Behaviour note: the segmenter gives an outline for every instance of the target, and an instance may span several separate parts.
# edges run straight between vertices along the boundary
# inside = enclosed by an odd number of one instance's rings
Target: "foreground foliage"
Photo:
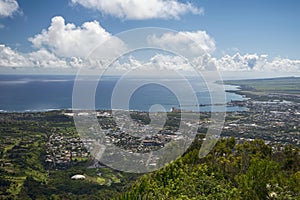
[[[160,170],[143,176],[130,187],[129,191],[120,195],[117,199],[247,199],[251,200],[256,199],[300,199],[300,168],[299,149],[296,149],[291,146],[285,146],[284,148],[274,149],[266,145],[260,140],[248,141],[242,144],[237,144],[234,138],[220,140],[211,153],[206,157],[202,159],[198,159],[198,149],[201,140],[196,141],[193,146],[184,156]]]
[[[237,142],[234,138],[222,139],[205,158],[199,159],[199,151],[202,141],[203,135],[199,135],[184,155],[158,171],[143,175],[123,173],[103,166],[97,169],[87,167],[94,163],[91,158],[82,160],[74,159],[64,168],[49,168],[45,162],[47,145],[51,134],[55,133],[65,136],[77,137],[72,119],[55,112],[44,113],[4,114],[0,115],[0,199],[128,199],[252,199],[300,199],[300,166],[299,149],[290,145],[268,146],[262,140],[246,141],[242,143]],[[72,180],[71,177],[75,174],[82,174],[86,176],[86,180]]]

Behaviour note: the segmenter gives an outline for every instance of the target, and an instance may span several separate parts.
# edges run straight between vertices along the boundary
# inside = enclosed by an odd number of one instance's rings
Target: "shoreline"
[[[199,109],[193,112],[207,113],[211,112],[211,107],[216,106],[220,111],[213,111],[216,112],[227,112],[246,111],[250,109],[239,105],[232,102],[239,102],[241,103],[249,100],[256,101],[272,101],[276,100],[283,101],[292,101],[296,103],[300,103],[300,92],[298,92],[297,88],[292,91],[286,91],[283,89],[278,91],[272,90],[271,86],[269,82],[278,80],[285,81],[292,86],[292,83],[296,82],[294,87],[298,85],[300,78],[294,77],[287,77],[283,78],[261,79],[253,79],[231,80],[226,80],[222,82],[216,81],[215,84],[221,84],[230,88],[224,90],[226,93],[235,94],[240,96],[241,100],[236,100],[232,99],[224,104],[199,104]],[[73,108],[53,108],[37,109],[29,110],[31,109],[21,110],[10,110],[0,109],[0,113],[31,113],[54,112],[73,111]],[[261,87],[265,87],[268,89],[264,90],[253,87],[253,83]],[[96,111],[103,111],[112,110],[104,108],[105,109],[96,109]],[[150,111],[144,110],[128,110],[131,111],[148,112]],[[180,110],[179,106],[174,106],[175,108]],[[220,109],[221,106],[224,109]],[[187,109],[181,109],[184,110],[189,110]]]
[[[232,105],[231,103],[236,101],[239,102],[243,102],[248,100],[252,98],[247,97],[244,93],[242,93],[239,85],[227,84],[223,83],[224,86],[236,87],[236,90],[225,90],[225,93],[237,94],[237,95],[241,96],[241,100],[236,100],[230,99],[232,100],[225,103],[207,104],[200,104],[198,105],[199,109],[204,108],[209,109],[212,107],[222,107],[226,109],[225,111],[213,111],[216,112],[237,112],[241,111],[241,112],[249,110],[247,107],[243,107]],[[48,108],[44,109],[37,109],[29,110],[31,109],[21,110],[6,110],[0,109],[0,113],[40,113],[55,112],[70,111],[77,110],[79,109],[67,108]],[[95,109],[95,111],[110,111],[115,109]],[[135,112],[133,111],[142,112],[148,112],[150,111],[140,110],[127,110],[125,111]],[[201,111],[190,111],[193,112],[205,113],[209,113],[212,111],[203,111],[199,110]],[[181,110],[185,110],[189,111],[191,110],[176,108],[178,107],[173,107],[176,109]],[[235,109],[231,110],[230,108],[235,108],[236,106],[236,111]],[[218,84],[220,83],[216,82],[214,83]],[[169,110],[167,113],[170,112]]]
[[[225,85],[230,85],[235,86],[239,90],[226,90],[226,92],[233,93],[240,95],[245,98],[249,98],[254,101],[272,101],[276,100],[283,101],[291,101],[296,103],[300,103],[300,77],[283,77],[281,78],[257,79],[233,80],[227,80],[222,83]]]
[[[226,111],[213,111],[216,112],[243,112],[248,110],[248,108],[239,106],[231,105],[232,102],[243,102],[247,100],[234,100],[230,102],[229,102],[226,104],[204,105],[206,106],[200,105],[199,104],[200,109],[202,107],[207,107],[218,106],[222,107],[226,109]],[[18,114],[22,114],[22,113],[26,114],[31,113],[29,114],[38,113],[42,113],[59,112],[70,111],[71,113],[75,113],[72,111],[76,111],[77,110],[69,109],[46,109],[42,110],[34,110],[16,111],[12,111],[0,110],[0,114],[14,114],[14,113]],[[155,112],[152,112],[140,110],[124,110],[120,109],[119,111],[139,112],[142,113],[162,113],[158,111]],[[180,109],[176,109],[179,111],[187,112],[204,113],[211,113],[211,111],[196,111]],[[115,110],[113,109],[97,109],[91,111],[97,112],[105,112]],[[239,109],[241,110],[230,110],[230,108],[234,108]],[[90,111],[92,110],[79,110],[83,112],[85,112]],[[165,113],[170,113],[173,111],[165,111],[167,112],[162,112]],[[244,110],[241,109],[246,109]],[[228,109],[229,107],[229,111]]]

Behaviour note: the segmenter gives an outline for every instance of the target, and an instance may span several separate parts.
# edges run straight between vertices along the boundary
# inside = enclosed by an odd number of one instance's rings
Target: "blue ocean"
[[[30,112],[54,110],[67,109],[72,109],[72,95],[75,76],[67,75],[0,75],[0,112]],[[158,84],[147,84],[143,85],[133,92],[130,98],[128,106],[130,110],[148,111],[154,105],[159,104],[166,110],[170,110],[173,108],[208,112],[212,109],[210,93],[204,85],[199,84],[199,80],[190,78],[189,82],[194,85],[193,89],[198,100],[199,105],[186,103],[181,105],[175,94],[170,89]],[[114,76],[108,76],[106,77],[102,77],[98,83],[97,89],[95,95],[95,108],[97,109],[108,110],[113,109],[111,101],[114,89],[119,78]],[[243,111],[247,108],[237,107],[225,107],[221,105],[216,105],[213,111]],[[226,101],[228,102],[234,100],[245,100],[242,96],[232,93],[226,92]],[[135,80],[128,80],[128,84],[133,81]],[[177,80],[168,80],[172,82]],[[178,83],[178,87],[180,88],[180,83]]]

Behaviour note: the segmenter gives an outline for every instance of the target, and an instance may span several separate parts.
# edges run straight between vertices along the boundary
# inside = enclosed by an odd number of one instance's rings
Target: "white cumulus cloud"
[[[111,65],[111,69],[114,69],[124,71],[128,71],[138,69],[146,72],[147,70],[152,71],[157,71],[157,72],[169,70],[187,71],[191,71],[192,67],[187,60],[179,56],[169,55],[158,54],[153,56],[147,61],[145,61],[139,60],[133,57],[129,57],[127,62],[120,63],[119,60],[118,60]]]
[[[124,48],[121,41],[114,37],[103,28],[101,26],[98,21],[87,22],[83,23],[81,27],[77,27],[77,26],[71,23],[66,24],[64,18],[60,16],[52,17],[51,24],[46,31],[44,28],[41,33],[29,38],[29,41],[32,42],[33,46],[38,49],[43,48],[49,49],[51,52],[60,57],[79,57],[84,58],[88,56],[94,48],[106,41],[110,40],[109,46],[106,47],[106,54],[110,51],[115,52],[117,49]]]
[[[217,69],[221,71],[262,71],[266,72],[268,71],[287,72],[300,72],[300,60],[293,60],[284,58],[278,58],[268,59],[268,56],[263,54],[262,55],[254,54],[246,54],[242,55],[239,53],[237,53],[233,55],[225,55],[220,58],[215,58],[208,54],[195,58],[192,62],[194,66],[195,66],[199,69],[203,69],[208,70]]]
[[[202,31],[198,30],[200,31],[190,32],[184,32],[172,33],[174,32],[165,33],[161,35],[157,36],[158,35],[153,35],[148,37],[148,43],[151,45],[157,46],[157,47],[170,50],[174,52],[175,53],[182,55],[186,55],[188,53],[186,52],[191,53],[191,56],[199,56],[208,53],[213,52],[215,49],[215,42],[213,38],[208,35],[205,31]]]
[[[14,13],[18,11],[19,7],[18,2],[15,0],[0,0],[0,17],[9,17],[13,15]]]
[[[11,48],[6,46],[2,44],[0,44],[0,66],[9,67],[17,67],[30,66],[31,63],[28,60],[25,56],[16,51],[12,50]]]
[[[300,72],[300,60],[292,60],[290,59],[277,57],[269,60],[267,55],[247,54],[242,55],[238,53],[231,55],[226,55],[220,58],[213,57],[209,54],[205,54],[191,60],[187,60],[181,56],[158,54],[153,56],[148,60],[140,60],[130,56],[125,62],[120,63],[119,59],[116,61],[109,67],[114,71],[126,71],[135,69],[144,70],[154,70],[158,71],[171,70],[187,71],[197,70],[202,71],[208,70],[231,71],[246,71],[269,72]],[[102,69],[101,67],[105,65],[105,61],[101,60],[86,59],[78,57],[58,57],[53,53],[44,48],[39,49],[36,51],[28,53],[21,53],[10,48],[0,43],[0,67],[30,67],[66,69],[76,68],[95,69]]]
[[[69,66],[65,59],[59,58],[57,56],[50,52],[45,49],[40,49],[40,50],[33,52],[29,53],[27,57],[28,57],[28,59],[32,65],[32,66],[37,67],[47,67],[58,68],[56,67],[63,68],[68,68]]]
[[[13,68],[20,67],[43,67],[62,68],[69,67],[70,65],[65,59],[56,57],[55,55],[45,49],[41,49],[37,51],[31,52],[26,54],[13,50],[9,47],[6,46],[2,44],[0,44],[0,66],[3,67],[15,67]]]
[[[150,19],[168,19],[173,18],[178,19],[181,15],[189,13],[196,14],[203,14],[204,12],[202,8],[198,8],[194,6],[190,3],[182,3],[176,0],[72,0],[72,3],[81,5],[87,8],[99,10],[100,12],[120,18],[139,20]]]
[[[101,69],[108,64],[121,53],[127,51],[126,44],[120,38],[113,36],[103,28],[97,21],[85,22],[81,26],[77,26],[71,23],[65,23],[64,17],[57,17],[52,18],[51,24],[48,28],[43,30],[38,34],[28,39],[32,42],[35,50],[26,54],[13,49],[3,44],[0,44],[0,67],[11,67],[15,68],[22,67],[54,68],[61,69],[82,68],[91,70],[96,69]],[[252,54],[243,54],[237,53],[233,55],[227,55],[217,58],[211,55],[216,47],[214,39],[205,32],[200,30],[192,32],[180,32],[174,33],[170,32],[159,35],[150,35],[147,38],[148,45],[155,48],[160,48],[168,50],[175,54],[157,54],[151,57],[147,60],[141,60],[130,57],[124,61],[121,59],[116,61],[111,67],[118,71],[137,69],[147,70],[147,69],[160,71],[167,70],[173,70],[190,71],[192,66],[199,70],[241,71],[258,71],[265,72],[269,71],[276,72],[300,72],[300,60],[293,60],[286,58],[270,58],[266,55]],[[193,56],[187,56],[186,52],[190,52]]]
[[[277,57],[273,59],[272,62],[268,62],[258,70],[263,71],[275,71],[282,72],[280,71],[289,72],[300,72],[300,60],[292,60],[285,58],[283,58]]]

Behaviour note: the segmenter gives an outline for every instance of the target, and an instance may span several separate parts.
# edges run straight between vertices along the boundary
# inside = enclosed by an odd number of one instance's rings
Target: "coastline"
[[[300,77],[282,77],[278,78],[258,79],[231,80],[227,80],[222,83],[225,85],[231,85],[236,86],[239,90],[226,90],[226,92],[234,93],[253,100],[254,101],[291,101],[296,103],[300,103]]]
[[[199,108],[190,106],[183,107],[181,108],[177,105],[171,105],[174,107],[184,110],[192,110],[194,109],[200,112],[210,112],[213,105],[219,112],[225,112],[243,111],[247,110],[247,107],[240,107],[241,104],[237,103],[236,105],[231,102],[241,102],[246,101],[250,99],[253,101],[271,101],[275,100],[284,101],[292,101],[298,103],[300,103],[300,81],[300,77],[285,77],[281,78],[255,79],[231,80],[226,80],[222,82],[218,81],[214,82],[217,84],[223,84],[225,87],[226,96],[234,94],[239,96],[228,96],[228,103],[222,105],[218,104],[211,105],[209,102],[205,103],[199,103]],[[30,109],[29,110],[30,106],[25,106],[17,107],[23,102],[12,103],[8,106],[4,101],[1,109],[0,107],[0,113],[34,113],[55,111],[72,110],[72,103],[66,102],[59,100],[58,102],[54,102],[54,106],[47,107],[47,105],[41,105],[41,109]],[[110,110],[108,105],[99,107],[99,104],[97,110]],[[48,82],[52,84],[55,82],[49,81],[53,78],[57,81],[57,77],[48,76]],[[147,112],[147,110],[139,109],[139,111],[143,112]],[[54,86],[57,87],[64,82],[58,81],[59,85]],[[71,87],[73,83],[68,82],[69,87]],[[278,80],[281,83],[274,85]],[[9,109],[14,108],[14,104],[16,104],[16,109]],[[64,98],[68,96],[58,96]],[[11,102],[6,100],[7,104]],[[280,84],[284,86],[279,87]],[[72,101],[69,98],[68,101]],[[170,108],[170,105],[166,106]],[[18,84],[19,86],[23,84]],[[55,105],[57,103],[57,108]],[[15,80],[11,80],[12,82]]]

